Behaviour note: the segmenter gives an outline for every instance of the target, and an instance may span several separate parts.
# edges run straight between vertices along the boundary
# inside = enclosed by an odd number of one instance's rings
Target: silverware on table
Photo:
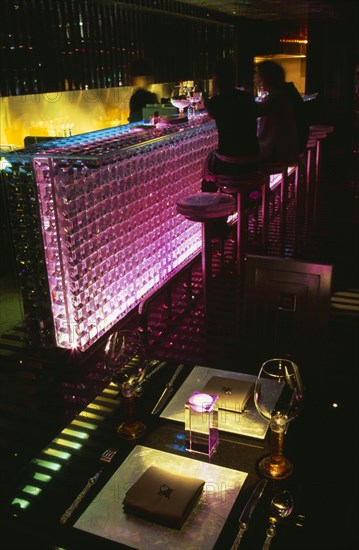
[[[294,503],[293,502],[293,498],[290,492],[285,490],[280,493],[274,496],[271,502],[271,508],[269,517],[269,521],[270,525],[266,532],[266,538],[263,545],[263,550],[269,550],[272,540],[276,533],[277,524],[280,520],[285,518],[291,514],[293,510]]]
[[[136,394],[140,395],[141,394],[143,389],[143,385],[155,374],[161,369],[168,364],[167,363],[166,361],[162,361],[151,370],[149,371],[146,366],[142,375],[137,385],[135,390]]]
[[[262,496],[264,491],[267,484],[267,480],[263,479],[257,483],[244,508],[239,518],[239,530],[237,534],[234,542],[230,550],[236,550],[239,545],[244,533],[248,530],[250,521],[254,511],[259,501]]]
[[[61,517],[60,520],[60,524],[65,524],[71,516],[74,511],[94,484],[96,483],[104,468],[103,465],[97,473],[94,476],[90,478],[82,491],[78,495],[76,498]],[[110,463],[117,452],[117,449],[109,448],[104,451],[100,457],[100,461],[106,463]]]
[[[181,364],[177,368],[175,372],[170,380],[166,385],[160,397],[152,411],[151,414],[157,414],[163,407],[168,400],[171,395],[173,391],[173,386],[176,379],[184,366],[185,365]]]

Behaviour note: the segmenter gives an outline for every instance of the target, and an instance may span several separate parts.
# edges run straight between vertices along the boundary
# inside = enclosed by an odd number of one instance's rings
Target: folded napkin
[[[254,386],[254,382],[252,381],[237,379],[231,379],[227,377],[213,376],[201,390],[205,393],[218,395],[218,408],[229,411],[242,413],[244,411],[249,399],[253,394]]]
[[[150,466],[142,475],[131,487],[127,492],[123,502],[123,509],[125,513],[133,514],[154,522],[176,529],[180,529],[202,493],[205,482],[204,480],[199,479],[176,474],[155,466]]]

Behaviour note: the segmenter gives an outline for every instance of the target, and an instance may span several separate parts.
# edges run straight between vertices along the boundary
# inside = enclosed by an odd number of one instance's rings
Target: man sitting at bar
[[[277,63],[270,61],[262,61],[257,67],[259,83],[268,94],[264,99],[257,104],[259,120],[258,135],[261,161],[265,163],[280,163],[289,164],[296,162],[300,153],[304,151],[306,146],[309,130],[305,109],[305,104],[300,94],[292,82],[286,82],[284,69]]]
[[[130,99],[130,108],[129,123],[143,121],[143,114],[142,109],[148,104],[155,104],[159,103],[157,94],[149,91],[148,88],[152,80],[150,67],[145,60],[140,60],[135,63],[132,70],[132,74],[134,90]]]
[[[236,72],[234,62],[229,59],[224,59],[217,62],[213,72],[213,96],[208,100],[207,107],[209,116],[215,120],[218,133],[218,147],[207,159],[207,167],[210,172],[226,175],[238,175],[255,168],[258,162],[259,147],[257,137],[257,113],[254,97],[249,93],[236,88]],[[216,185],[207,179],[208,174],[205,167],[202,191],[217,191]]]
[[[256,169],[259,161],[259,146],[257,138],[257,111],[254,96],[236,87],[236,67],[231,59],[222,59],[216,63],[212,74],[213,84],[213,94],[206,104],[209,116],[215,120],[218,133],[218,144],[217,149],[211,151],[205,160],[204,164],[202,184],[202,192],[216,192],[215,174],[230,176],[240,175]],[[215,238],[225,238],[230,231],[225,220],[218,220],[213,223],[213,233]]]

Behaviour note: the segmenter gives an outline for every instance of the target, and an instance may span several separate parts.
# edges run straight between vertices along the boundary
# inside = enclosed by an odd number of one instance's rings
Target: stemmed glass
[[[170,98],[171,104],[175,107],[179,109],[179,115],[181,118],[184,114],[184,108],[188,107],[189,104],[187,87],[182,83],[178,85],[174,86]]]
[[[291,475],[293,468],[292,463],[283,456],[284,436],[287,430],[289,422],[299,414],[303,401],[303,388],[298,366],[289,359],[274,358],[263,363],[255,383],[255,394],[254,398],[256,409],[263,418],[269,422],[271,433],[271,446],[270,455],[265,457],[260,461],[259,470],[264,476],[273,479],[284,479]]]
[[[189,102],[188,112],[188,116],[194,116],[196,111],[196,108],[199,102],[201,101],[202,97],[202,93],[199,89],[198,85],[194,85],[192,86],[188,86],[187,89],[187,98]]]
[[[141,334],[137,331],[124,330],[120,330],[111,334],[107,341],[105,349],[104,365],[105,369],[109,374],[112,382],[121,390],[124,420],[117,428],[117,432],[120,437],[131,440],[135,440],[143,435],[146,429],[145,425],[136,418],[136,401],[138,394],[136,390],[144,374],[146,364],[145,355],[142,344]]]

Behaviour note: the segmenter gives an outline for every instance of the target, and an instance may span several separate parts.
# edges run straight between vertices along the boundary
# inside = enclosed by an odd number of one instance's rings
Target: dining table
[[[170,360],[147,382],[140,397],[136,398],[136,415],[146,427],[139,439],[127,440],[118,436],[117,427],[123,419],[123,398],[118,386],[109,380],[98,395],[66,425],[23,469],[0,515],[11,549],[26,548],[64,550],[136,548],[146,550],[180,548],[191,550],[231,550],[238,532],[240,515],[261,477],[257,463],[270,451],[270,429],[256,411],[253,393],[242,413],[235,413],[233,422],[222,424],[219,416],[218,444],[212,456],[188,451],[186,443],[184,404],[192,391],[201,390],[212,375],[256,382],[256,373],[246,371],[246,364],[236,369],[226,364],[217,369],[204,365],[184,364],[173,384],[173,391],[158,413],[151,413],[178,366],[178,362]],[[353,517],[357,505],[352,488],[357,478],[351,455],[343,451],[352,437],[350,419],[346,425],[342,418],[348,418],[345,406],[334,407],[322,378],[314,376],[306,387],[306,396],[302,412],[290,424],[285,436],[284,455],[293,462],[293,475],[281,480],[268,479],[261,497],[255,507],[239,545],[241,550],[262,549],[268,528],[273,496],[283,491],[289,491],[293,500],[292,513],[279,521],[271,545],[271,550],[352,549]],[[201,478],[205,481],[204,491],[179,530],[123,512],[122,502],[127,491],[151,464],[174,473]],[[89,489],[68,518],[62,522],[63,515],[91,479]],[[113,459],[106,462],[99,460],[106,449],[115,449]],[[160,359],[153,358],[154,366]]]

